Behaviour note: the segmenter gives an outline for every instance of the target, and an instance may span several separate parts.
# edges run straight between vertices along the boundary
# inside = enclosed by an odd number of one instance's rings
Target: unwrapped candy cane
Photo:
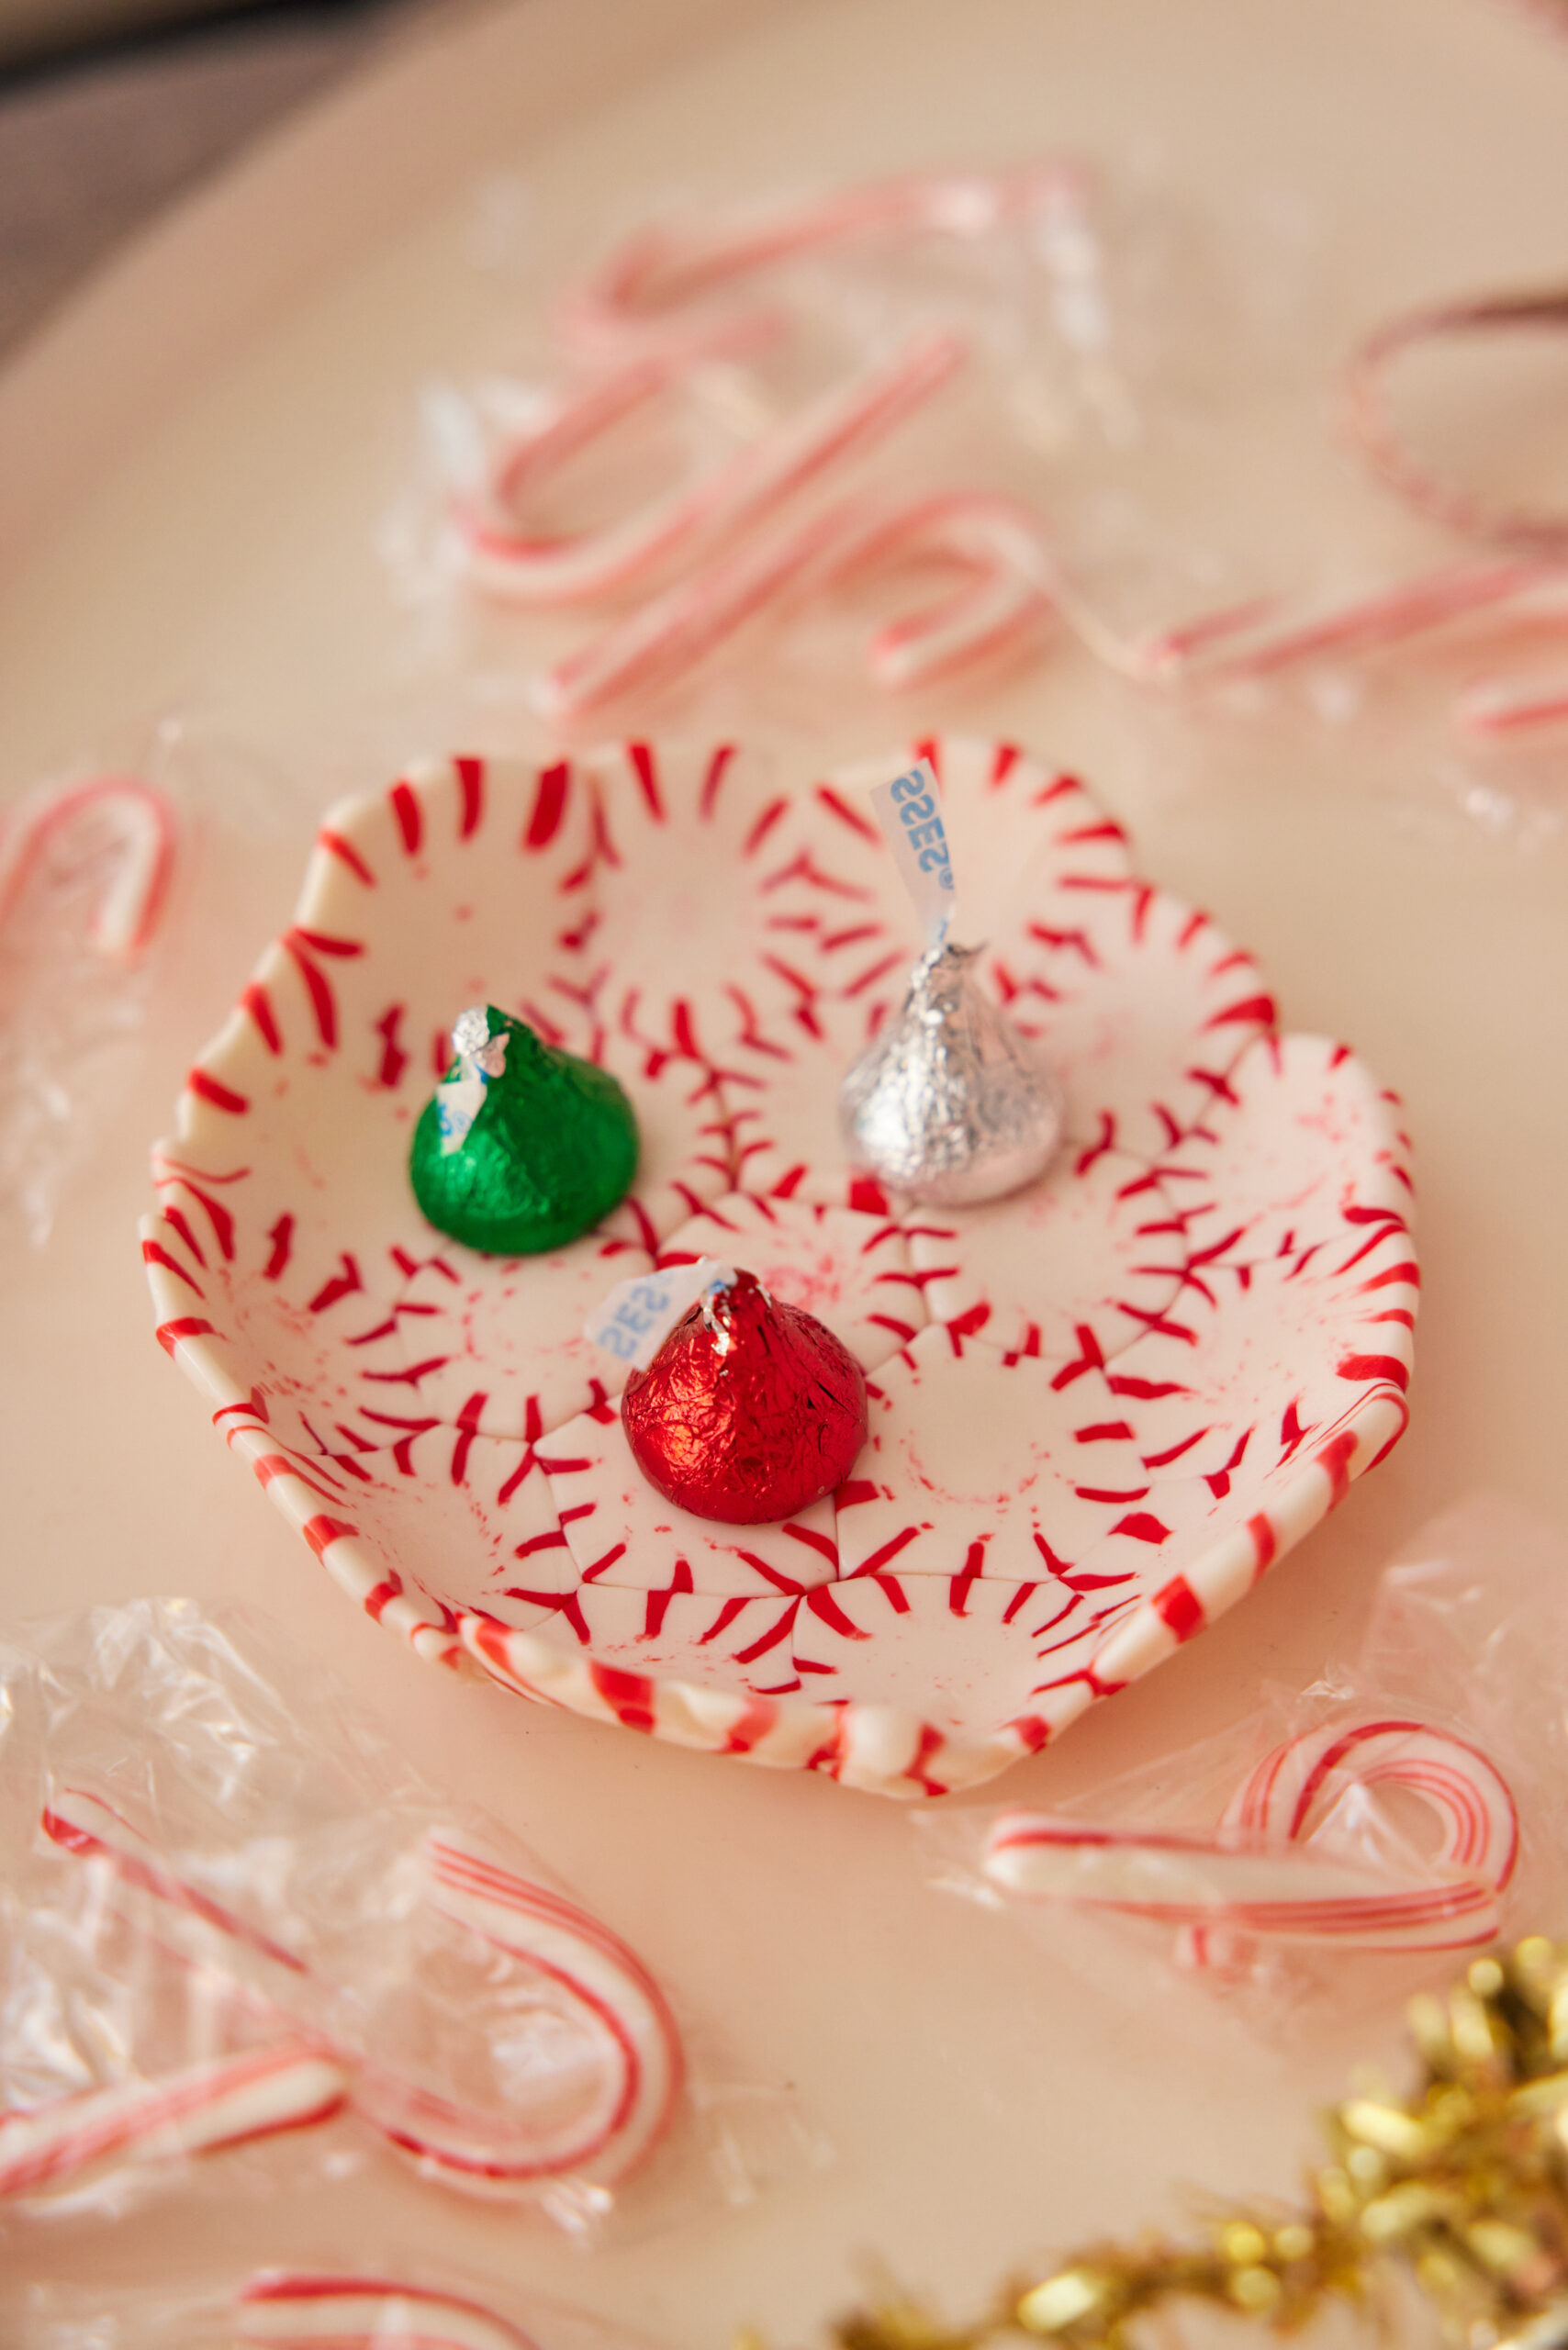
[[[535,2350],[531,2336],[471,2300],[377,2278],[271,2270],[251,2279],[235,2297],[233,2323],[236,2341],[247,2344],[291,2344],[298,2350]]]
[[[1467,340],[1501,331],[1562,332],[1568,329],[1568,287],[1559,286],[1449,301],[1410,311],[1383,323],[1363,341],[1345,370],[1340,387],[1341,422],[1345,437],[1384,482],[1417,510],[1469,536],[1561,558],[1568,557],[1568,510],[1505,504],[1449,480],[1419,458],[1390,422],[1383,402],[1385,377],[1394,360],[1421,345],[1451,339]]]
[[[134,777],[106,776],[43,790],[19,802],[0,825],[0,926],[9,920],[51,851],[65,841],[83,853],[108,846],[113,852],[89,929],[90,944],[106,959],[132,963],[147,949],[162,918],[173,872],[176,830],[173,811],[165,797]]]
[[[929,686],[1027,644],[1052,610],[1054,582],[1048,552],[1033,520],[1009,502],[980,494],[951,493],[889,506],[853,497],[778,522],[665,588],[534,681],[534,704],[547,718],[578,720],[599,713],[633,694],[664,691],[683,680],[759,614],[801,603],[820,591],[857,581],[898,563],[944,562],[967,574],[963,586],[938,602],[882,626],[868,645],[867,665],[877,682],[894,691]]]
[[[637,512],[577,536],[543,537],[513,518],[520,496],[546,481],[555,463],[673,379],[669,363],[641,363],[563,406],[543,432],[511,445],[501,461],[488,512],[460,511],[473,577],[493,593],[521,602],[556,606],[626,590],[699,540],[708,543],[733,537],[868,453],[943,385],[963,361],[964,346],[954,335],[917,336],[897,354],[826,390],[799,412],[764,431],[695,482],[680,486]]]
[[[680,332],[680,311],[777,266],[817,252],[888,232],[933,232],[973,237],[1008,219],[1037,217],[1083,200],[1083,168],[1064,159],[1025,163],[998,173],[919,173],[838,188],[714,230],[698,225],[655,224],[619,247],[566,306],[562,321],[570,339],[588,350],[663,347]]]
[[[1488,1758],[1463,1740],[1418,1722],[1384,1719],[1309,1731],[1273,1749],[1242,1785],[1212,1834],[1103,1829],[1027,1811],[1003,1815],[990,1832],[983,1864],[987,1879],[1014,1896],[1061,1898],[1178,1926],[1180,1958],[1196,1965],[1234,1965],[1242,1935],[1374,1950],[1448,1949],[1491,1942],[1499,1930],[1500,1900],[1518,1862],[1518,1823],[1511,1791]],[[1403,1869],[1357,1849],[1354,1808],[1376,1789],[1396,1787],[1422,1799],[1439,1823],[1439,1841],[1429,1862]]]
[[[427,1897],[435,1912],[516,1958],[556,1987],[584,2038],[591,2078],[587,2102],[559,2120],[533,2123],[458,2105],[427,2091],[392,2067],[330,2048],[326,2053],[343,2071],[338,2098],[426,2169],[474,2192],[503,2192],[567,2176],[603,2187],[625,2176],[649,2153],[670,2117],[683,2077],[681,2038],[662,1993],[632,1951],[589,1913],[512,1872],[480,1846],[447,1830],[429,1834],[423,1850]],[[44,1833],[65,1851],[109,1864],[118,1881],[198,1924],[204,1963],[222,1964],[225,1947],[260,1955],[272,1964],[265,2005],[287,2024],[290,1981],[312,1980],[305,1961],[163,1864],[153,1847],[114,1808],[86,1789],[58,1789],[41,1818]],[[323,2120],[335,2106],[299,2118]]]
[[[966,355],[958,337],[928,332],[823,392],[700,477],[655,496],[643,509],[577,534],[546,535],[528,524],[525,507],[565,461],[712,358],[781,333],[790,321],[778,309],[733,302],[715,316],[704,305],[781,263],[882,231],[976,235],[1011,218],[1047,223],[1081,207],[1084,179],[1077,165],[1053,161],[986,174],[920,174],[834,191],[731,227],[658,225],[623,245],[566,309],[566,335],[598,364],[534,429],[512,440],[492,473],[487,499],[457,510],[474,579],[510,600],[557,606],[643,589],[643,599],[532,687],[535,705],[553,722],[594,718],[622,699],[675,687],[755,616],[902,558],[957,566],[966,576],[956,593],[879,631],[867,653],[871,677],[890,690],[924,687],[1028,643],[1050,606],[1049,561],[1038,519],[977,492],[868,508],[842,499],[825,510],[801,501],[868,454],[946,382]]]

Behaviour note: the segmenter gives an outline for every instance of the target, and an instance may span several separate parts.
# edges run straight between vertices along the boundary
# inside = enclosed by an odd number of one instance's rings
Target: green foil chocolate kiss
[[[547,1045],[526,1024],[487,1005],[483,1058],[501,1064],[484,1084],[461,1140],[447,1147],[453,1115],[442,1101],[447,1087],[467,1075],[476,1091],[476,1062],[460,1049],[467,1038],[454,1031],[460,1053],[418,1122],[410,1150],[409,1169],[414,1194],[423,1214],[437,1227],[475,1249],[502,1255],[533,1254],[562,1247],[598,1223],[627,1192],[638,1160],[638,1134],[630,1102],[615,1078],[593,1064]],[[457,1027],[477,1023],[472,1013]]]

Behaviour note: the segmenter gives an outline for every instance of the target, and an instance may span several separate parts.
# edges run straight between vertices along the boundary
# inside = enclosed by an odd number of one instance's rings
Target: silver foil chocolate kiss
[[[1061,1094],[1025,1041],[981,990],[971,968],[980,951],[939,942],[916,963],[903,1006],[843,1080],[838,1107],[848,1156],[894,1191],[935,1204],[958,1205],[998,1198],[1036,1179],[1060,1146],[1064,1118]]]

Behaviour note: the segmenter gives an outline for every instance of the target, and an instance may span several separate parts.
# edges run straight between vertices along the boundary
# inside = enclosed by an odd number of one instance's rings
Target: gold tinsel
[[[1309,2200],[1291,2214],[1243,2210],[1215,2219],[1199,2242],[1106,2242],[1078,2252],[1047,2277],[1009,2285],[974,2323],[948,2327],[918,2305],[890,2296],[844,2316],[832,2330],[841,2350],[967,2350],[1021,2338],[1070,2350],[1127,2350],[1138,2319],[1182,2300],[1212,2303],[1286,2331],[1304,2324],[1335,2300],[1364,2301],[1393,2266],[1402,2268],[1441,2315],[1449,2337],[1471,2349],[1568,2350],[1568,1948],[1535,1936],[1507,1953],[1477,1958],[1445,2000],[1424,1995],[1408,2010],[1424,2077],[1404,2103],[1360,2095],[1336,2108],[1327,2123],[1331,2158],[1312,2181]]]

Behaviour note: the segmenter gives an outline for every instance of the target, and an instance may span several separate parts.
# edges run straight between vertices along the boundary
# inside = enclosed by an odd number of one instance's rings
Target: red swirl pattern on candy
[[[161,1343],[201,1389],[216,1427],[350,1595],[432,1661],[467,1652],[506,1685],[602,1720],[904,1796],[990,1777],[1204,1628],[1329,1509],[1402,1432],[1417,1288],[1398,1106],[1343,1045],[1281,1034],[1264,976],[1209,920],[1138,875],[1124,834],[1081,787],[1006,744],[943,740],[825,777],[737,744],[695,753],[636,742],[581,761],[441,763],[327,817],[295,922],[263,957],[223,1035],[198,1058],[154,1172],[162,1209],[142,1230]],[[673,1505],[643,1478],[620,1420],[626,1369],[584,1335],[584,1318],[617,1284],[705,1256],[748,1268],[773,1299],[823,1322],[867,1373],[868,1442],[844,1483],[785,1520],[731,1526]],[[981,986],[1025,1038],[1045,1038],[1064,1100],[1064,1145],[1037,1183],[982,1206],[903,1209],[844,1158],[837,1085],[901,1001],[919,938],[865,789],[932,758]],[[628,1198],[580,1240],[525,1260],[479,1257],[423,1224],[405,1185],[407,1137],[446,1060],[453,1008],[486,1000],[615,1076],[633,1105],[643,1150]]]

